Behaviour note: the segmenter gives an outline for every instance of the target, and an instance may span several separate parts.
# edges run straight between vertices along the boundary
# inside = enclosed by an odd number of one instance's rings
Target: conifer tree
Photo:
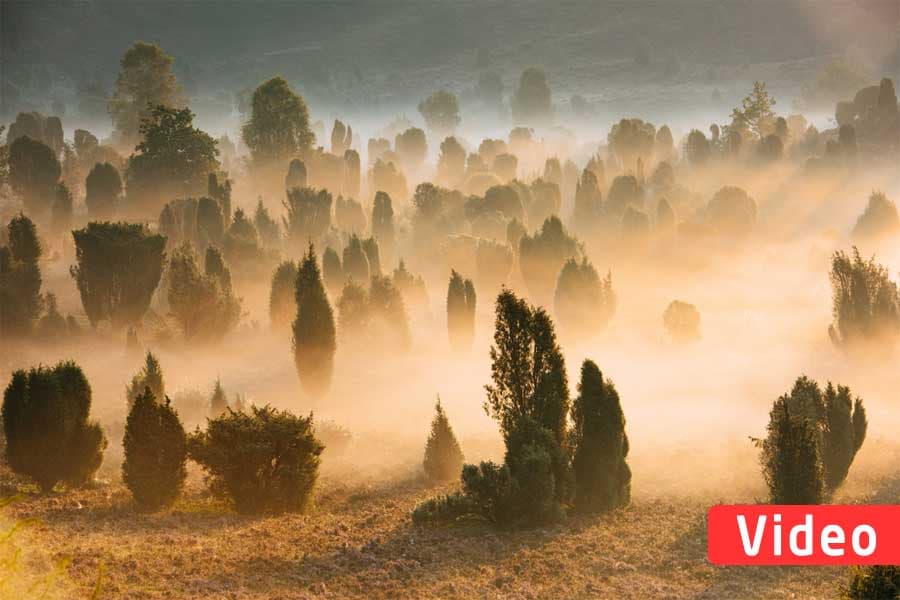
[[[423,462],[423,468],[428,479],[434,482],[443,482],[450,481],[460,476],[464,458],[462,451],[444,410],[438,397],[435,407],[435,414],[431,424],[431,430],[426,444]]]
[[[281,234],[278,223],[271,216],[260,198],[258,201],[254,214],[254,225],[259,235],[260,240],[263,246],[268,249],[275,249],[279,248],[281,240]]]
[[[560,271],[568,259],[577,257],[580,253],[579,242],[573,237],[569,236],[558,217],[552,216],[543,223],[541,230],[530,236],[524,234],[519,243],[520,270],[531,295],[537,305],[550,307]]]
[[[470,350],[474,339],[476,300],[475,291],[471,280],[462,278],[456,271],[452,270],[448,286],[447,299],[447,314],[448,330],[451,347],[458,352],[466,352]]]
[[[166,396],[164,402],[158,401],[148,385],[137,397],[132,405],[127,418],[123,443],[124,457],[122,468],[123,481],[132,493],[137,504],[148,510],[155,510],[169,505],[178,497],[186,477],[187,436],[177,413]]]
[[[412,342],[408,316],[403,298],[399,290],[393,284],[390,278],[383,276],[373,276],[370,281],[368,296],[368,314],[370,319],[369,328],[373,339],[381,343],[388,348],[403,351],[409,350]]]
[[[39,261],[42,251],[34,223],[27,217],[21,214],[12,219],[7,227],[7,246],[0,246],[0,337],[29,335],[43,308],[43,299],[40,291],[42,282]]]
[[[329,246],[324,252],[322,262],[322,274],[325,286],[329,293],[333,297],[338,296],[341,292],[347,279],[342,266],[341,260],[336,251]]]
[[[88,482],[100,466],[107,443],[104,433],[99,424],[88,420],[91,403],[91,388],[81,369],[73,362],[59,362],[54,368],[42,367],[15,371],[4,393],[2,415],[6,445],[6,458],[8,466],[16,473],[31,477],[45,492],[49,492],[59,482],[77,486]]]
[[[296,307],[294,293],[298,270],[296,263],[288,260],[282,262],[278,267],[273,276],[270,291],[269,306],[270,321],[275,329],[286,329],[296,313]]]
[[[324,395],[330,387],[336,343],[334,316],[323,285],[313,245],[311,244],[300,265],[296,281],[295,292],[297,312],[293,325],[293,348],[296,366],[302,386],[312,395],[318,397]]]
[[[775,402],[771,411],[767,438],[759,442],[764,477],[769,490],[770,502],[774,504],[820,504],[823,500],[825,490],[823,472],[816,431],[811,423],[799,410],[792,407],[789,396],[782,396]]]
[[[380,275],[381,273],[381,262],[378,242],[373,236],[362,240],[362,246],[368,261],[371,276]]]
[[[663,318],[664,327],[672,340],[678,343],[685,343],[694,341],[700,338],[699,328],[700,322],[700,313],[693,304],[677,300],[673,300],[664,311]]]
[[[585,360],[581,369],[581,380],[578,387],[579,393],[572,405],[572,418],[573,422],[571,443],[574,448],[573,467],[575,478],[575,506],[583,512],[600,512],[627,505],[630,500],[631,472],[626,461],[629,445],[625,429],[625,420],[617,391],[612,381],[603,378],[601,371],[593,361]]]
[[[350,239],[348,245],[343,251],[342,265],[345,276],[362,285],[366,284],[373,273],[366,253],[360,238],[354,234]]]
[[[228,405],[227,396],[219,378],[217,378],[212,394],[210,398],[208,415],[211,420],[219,417],[228,411]]]
[[[165,387],[163,375],[158,359],[152,352],[148,351],[145,358],[145,364],[141,371],[134,376],[131,381],[126,390],[126,395],[129,408],[131,408],[138,396],[144,393],[145,388],[149,389],[154,398],[165,398]]]
[[[565,333],[575,336],[590,336],[602,330],[614,315],[617,307],[617,297],[612,287],[611,272],[602,280],[597,271],[587,258],[583,257],[580,263],[573,258],[568,259],[563,266],[558,278],[554,295],[554,308],[561,327]]]
[[[235,327],[239,321],[241,313],[240,300],[234,296],[231,286],[231,276],[218,251],[212,247],[207,249],[204,272],[200,271],[197,257],[190,244],[185,244],[175,250],[169,263],[167,295],[172,314],[188,340],[201,340],[208,341],[221,339]]]

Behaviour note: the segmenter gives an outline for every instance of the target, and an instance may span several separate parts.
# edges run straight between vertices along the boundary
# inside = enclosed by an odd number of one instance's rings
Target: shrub
[[[343,251],[342,263],[344,275],[348,278],[360,284],[366,284],[369,280],[370,274],[374,274],[369,261],[367,254],[359,237],[354,234],[350,239],[348,245]]]
[[[221,416],[227,412],[229,408],[226,394],[219,378],[217,378],[214,387],[212,394],[209,401],[208,417],[211,419],[215,419]]]
[[[145,360],[145,364],[141,371],[132,378],[131,382],[126,389],[126,396],[129,409],[131,409],[136,399],[145,392],[148,388],[155,399],[161,399],[166,398],[163,374],[158,359],[148,350]]]
[[[294,188],[288,190],[286,199],[283,203],[287,216],[283,218],[285,233],[290,244],[297,249],[305,247],[309,243],[318,241],[325,233],[331,225],[332,196],[326,189]]]
[[[313,246],[311,243],[299,266],[295,287],[295,296],[297,308],[296,317],[292,325],[295,363],[302,386],[312,395],[321,396],[326,393],[331,383],[336,342],[334,316],[323,285]]]
[[[900,291],[895,283],[889,279],[887,269],[874,261],[874,257],[866,261],[861,258],[858,249],[854,246],[852,258],[839,250],[832,257],[830,276],[832,291],[832,313],[834,321],[829,327],[829,336],[834,344],[846,350],[852,350],[864,344],[895,343],[900,332]]]
[[[12,219],[7,226],[7,246],[0,246],[0,336],[27,335],[32,329],[43,308],[43,303],[40,290],[42,283],[39,262],[42,250],[34,223],[27,217],[21,214]]]
[[[793,410],[787,397],[782,396],[775,402],[771,411],[767,437],[758,443],[761,449],[761,461],[764,477],[769,490],[770,502],[774,504],[821,504],[824,496],[824,481],[816,431],[811,423],[798,411]]]
[[[681,343],[690,342],[699,339],[700,313],[693,304],[677,300],[673,300],[664,311],[663,318],[664,327],[671,338],[675,341]]]
[[[859,239],[876,238],[886,235],[896,234],[900,227],[900,219],[895,204],[889,200],[883,192],[872,192],[865,210],[856,223],[852,231],[852,236]]]
[[[448,285],[447,300],[447,314],[448,330],[451,347],[458,352],[462,352],[470,350],[474,339],[476,300],[475,290],[471,280],[463,278],[453,269]]]
[[[574,237],[570,237],[558,217],[553,216],[544,221],[540,231],[530,236],[526,234],[521,239],[519,243],[520,266],[523,278],[535,303],[542,306],[549,306],[553,296],[559,274],[566,260],[576,257],[581,253],[580,245]]]
[[[336,251],[329,246],[324,251],[322,261],[322,275],[325,286],[331,296],[336,296],[340,294],[346,280],[341,260]]]
[[[625,430],[625,421],[618,394],[612,381],[604,378],[596,364],[586,359],[581,368],[581,380],[578,387],[579,393],[572,406],[572,426],[573,466],[575,478],[575,507],[584,512],[600,512],[627,505],[630,500],[631,472],[626,460],[630,445]]]
[[[237,325],[241,313],[240,300],[234,296],[231,287],[230,273],[224,264],[218,251],[211,247],[207,249],[204,272],[200,273],[197,256],[189,245],[183,245],[174,251],[169,263],[167,295],[172,314],[188,340],[214,341],[222,338]]]
[[[167,397],[163,403],[157,399],[148,385],[135,400],[127,418],[123,443],[124,451],[124,461],[122,467],[123,481],[132,493],[135,500],[141,507],[152,510],[170,505],[178,497],[186,476],[187,436],[178,415]]]
[[[161,278],[165,253],[166,240],[163,236],[151,233],[143,224],[99,222],[91,222],[84,228],[73,232],[76,249],[76,265],[71,268],[71,275],[76,281],[84,309],[93,327],[102,321],[109,321],[114,328],[138,324],[149,308],[152,297]]]
[[[757,217],[757,206],[755,200],[748,195],[743,189],[731,186],[725,186],[717,191],[709,202],[706,210],[709,223],[724,234],[735,235],[746,235],[754,227]]]
[[[423,462],[423,468],[428,479],[437,482],[449,481],[459,477],[464,459],[462,451],[438,397],[435,407],[435,415],[431,423],[431,431],[426,444]]]
[[[584,257],[580,264],[573,258],[568,259],[560,272],[554,296],[554,308],[564,332],[586,336],[590,336],[603,329],[616,312],[617,298],[612,286],[611,273],[601,280],[593,265]]]
[[[91,388],[81,369],[73,362],[60,362],[53,368],[42,367],[15,371],[4,393],[2,409],[7,463],[14,472],[30,477],[47,493],[60,481],[70,485],[82,485],[88,482],[100,466],[107,441],[99,424],[88,421],[91,403]]]
[[[239,513],[305,511],[311,506],[323,445],[315,438],[312,417],[299,417],[267,407],[252,407],[249,413],[230,411],[208,422],[206,431],[197,431],[189,437],[189,456],[204,468],[211,491],[217,496],[230,499]]]
[[[270,318],[273,328],[280,329],[287,328],[296,312],[295,293],[295,283],[298,271],[297,266],[293,261],[288,260],[281,263],[276,270],[273,276],[270,290],[269,303],[269,310]]]
[[[111,163],[97,163],[92,168],[85,181],[85,200],[90,218],[99,221],[109,219],[116,212],[123,186],[118,170]]]
[[[867,566],[851,566],[850,582],[841,591],[841,596],[847,600],[897,600],[900,596],[900,566],[892,565],[886,566],[871,565]]]

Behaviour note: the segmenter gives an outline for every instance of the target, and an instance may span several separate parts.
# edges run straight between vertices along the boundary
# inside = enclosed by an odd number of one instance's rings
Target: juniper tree
[[[225,174],[210,172],[207,178],[207,196],[215,201],[220,207],[225,225],[229,225],[232,214],[232,182]]]
[[[869,198],[866,209],[858,219],[852,231],[852,236],[862,240],[879,238],[883,236],[896,234],[900,228],[900,220],[895,204],[889,200],[883,192],[873,191]]]
[[[85,228],[73,231],[76,249],[76,265],[71,268],[71,275],[75,279],[85,312],[94,328],[102,321],[109,321],[114,328],[138,324],[148,309],[154,292],[161,278],[164,259],[166,241],[163,236],[151,233],[144,225],[128,223],[91,222]]]
[[[599,224],[602,213],[602,195],[597,177],[591,170],[585,168],[577,184],[574,201],[573,224],[581,234],[592,234]]]
[[[43,299],[41,295],[41,274],[39,265],[42,249],[34,223],[21,213],[9,222],[6,233],[7,246],[0,246],[0,337],[26,335],[30,333],[43,308]]]
[[[347,278],[342,267],[341,260],[336,251],[329,246],[325,250],[322,261],[322,274],[325,286],[329,293],[333,296],[339,295]]]
[[[272,279],[269,298],[269,313],[272,326],[277,329],[286,329],[296,313],[295,294],[295,283],[298,271],[297,266],[293,261],[288,260],[282,262],[275,271]]]
[[[384,252],[386,261],[389,265],[395,242],[394,214],[392,206],[391,197],[386,193],[382,191],[378,191],[375,195],[372,212],[371,228],[372,236],[377,240],[380,247]]]
[[[774,402],[771,412],[767,438],[759,442],[764,477],[769,490],[770,502],[774,504],[819,504],[823,501],[825,492],[823,470],[820,456],[816,430],[807,418],[791,409],[789,399],[783,396]]]
[[[57,185],[55,196],[51,206],[50,223],[52,230],[56,233],[68,233],[71,229],[73,213],[74,198],[68,187],[62,182]]]
[[[656,222],[655,220],[657,230],[666,231],[670,231],[675,228],[676,220],[675,214],[667,199],[663,196],[660,200],[657,206],[656,217]]]
[[[344,193],[354,198],[360,198],[361,174],[361,163],[359,154],[356,150],[348,149],[343,154],[343,176],[342,189]]]
[[[258,233],[263,246],[269,249],[277,249],[280,245],[281,239],[281,235],[278,223],[272,218],[263,203],[259,198],[254,214],[254,225]]]
[[[4,393],[2,415],[6,445],[6,462],[14,472],[32,478],[44,492],[50,492],[58,482],[78,486],[88,482],[100,466],[107,441],[99,424],[88,420],[91,404],[91,388],[81,369],[73,362],[59,362],[55,367],[42,367],[15,371]]]
[[[343,251],[342,263],[345,276],[361,284],[368,282],[371,274],[373,274],[367,254],[359,237],[355,235],[352,235],[347,246]]]
[[[900,596],[900,566],[892,565],[869,565],[865,566],[852,566],[850,580],[845,587],[841,589],[841,598],[848,600],[897,600]]]
[[[186,477],[187,436],[179,417],[167,396],[164,401],[157,400],[149,385],[138,395],[130,409],[126,422],[123,442],[124,456],[122,467],[123,481],[131,492],[137,504],[146,510],[156,510],[172,504],[179,495]]]
[[[700,313],[693,304],[677,300],[673,300],[668,306],[664,312],[663,317],[663,323],[668,334],[675,342],[684,343],[694,341],[700,338],[699,328],[700,322]]]
[[[274,261],[276,253],[268,250],[261,245],[258,234],[254,225],[247,217],[243,209],[239,208],[234,212],[233,219],[222,240],[222,251],[226,260],[236,273],[251,277],[260,271],[269,267]]]
[[[318,241],[325,233],[331,225],[331,218],[332,196],[326,189],[317,190],[307,187],[290,189],[287,193],[287,197],[283,204],[287,215],[283,218],[283,222],[286,238],[295,248],[301,248],[310,243]]]
[[[331,383],[336,342],[334,316],[323,285],[313,245],[311,243],[308,250],[300,264],[295,286],[295,295],[297,307],[296,317],[293,323],[293,348],[296,366],[302,386],[312,395],[318,397],[326,393]]]
[[[470,350],[474,339],[475,329],[475,321],[476,299],[475,290],[471,280],[462,278],[456,271],[452,270],[448,286],[447,299],[447,315],[448,331],[451,347],[458,352],[466,352]]]
[[[44,297],[45,313],[38,321],[35,328],[35,332],[38,337],[44,340],[58,342],[65,338],[68,332],[68,327],[65,318],[60,314],[55,294],[48,292]]]
[[[233,295],[230,285],[230,275],[221,260],[221,256],[213,249],[208,253],[204,271],[201,272],[196,254],[190,245],[182,245],[173,252],[169,264],[167,297],[172,315],[187,340],[201,340],[208,341],[221,339],[237,325],[241,313],[240,301]]]
[[[602,279],[587,258],[583,257],[580,263],[573,258],[568,259],[563,266],[558,279],[554,296],[554,306],[560,325],[564,332],[580,336],[589,336],[603,329],[615,313],[617,306],[617,298],[612,286],[611,273],[607,273],[606,277]]]
[[[423,467],[427,478],[434,482],[447,482],[459,477],[464,460],[464,456],[438,396],[435,406],[435,414],[431,424],[431,430],[426,443],[423,462]]]
[[[407,269],[404,261],[401,259],[392,274],[392,281],[395,287],[401,292],[405,304],[413,308],[421,308],[427,306],[428,302],[428,295],[426,285],[422,277],[411,273]]]
[[[242,129],[242,136],[245,143],[250,150],[254,164],[258,167],[277,162],[306,152],[312,148],[316,138],[310,127],[308,109],[303,97],[295,93],[282,77],[274,77],[256,88],[252,96],[250,118]]]
[[[228,403],[226,394],[219,378],[217,378],[214,387],[212,394],[209,401],[208,417],[211,419],[216,419],[228,411]]]
[[[896,283],[889,279],[887,269],[874,261],[874,257],[864,262],[855,246],[851,257],[839,250],[833,254],[830,275],[832,291],[832,313],[834,321],[829,327],[829,336],[834,344],[850,352],[864,344],[894,344],[900,334],[900,292]]]
[[[52,149],[41,142],[24,135],[9,143],[7,160],[8,168],[8,181],[12,190],[22,198],[25,211],[31,216],[39,216],[46,212],[52,205],[57,184],[61,175],[61,166]]]
[[[126,388],[126,396],[129,409],[133,406],[136,399],[148,389],[154,398],[159,399],[166,398],[164,379],[161,367],[157,358],[152,352],[148,351],[145,358],[145,363],[141,371],[134,375],[131,381]]]
[[[342,196],[338,196],[335,206],[335,224],[340,231],[359,235],[363,233],[366,228],[366,218],[361,204],[351,197],[345,198]]]
[[[389,348],[405,351],[410,348],[412,341],[408,316],[403,298],[400,292],[393,284],[390,278],[376,275],[371,278],[368,295],[368,311],[370,319],[369,327],[375,339],[382,343]]]
[[[373,276],[381,274],[381,262],[378,242],[375,237],[370,237],[362,240],[362,247],[366,255],[368,261],[370,273]]]
[[[229,499],[239,513],[253,513],[295,511],[304,511],[311,507],[323,445],[316,437],[312,417],[299,417],[267,407],[251,407],[250,412],[230,411],[208,422],[206,431],[198,431],[190,436],[188,444],[189,454],[206,472],[210,490],[217,496]]]
[[[300,160],[296,158],[290,161],[288,171],[285,177],[285,189],[289,191],[296,188],[303,188],[307,186],[307,170],[305,164]]]
[[[111,163],[95,163],[85,181],[85,200],[88,210],[88,215],[92,220],[101,221],[108,220],[115,214],[123,187],[118,170]]]
[[[735,236],[746,235],[755,226],[757,217],[757,206],[755,200],[746,193],[742,188],[731,186],[725,186],[718,190],[709,202],[706,209],[707,217],[710,224],[723,233]]]
[[[573,448],[573,467],[575,479],[575,506],[583,512],[601,512],[627,505],[630,500],[631,472],[626,460],[630,445],[625,430],[625,420],[616,388],[611,380],[603,378],[601,371],[593,361],[585,360],[581,369],[581,379],[578,386],[579,394],[572,404],[572,419],[571,444]]]
[[[541,306],[549,306],[552,299],[560,271],[567,260],[578,256],[581,252],[578,241],[568,234],[558,217],[553,216],[544,221],[540,231],[530,236],[524,234],[519,244],[519,257],[522,276],[535,303]]]
[[[823,395],[824,407],[824,415],[822,431],[822,448],[821,452],[826,490],[833,491],[843,483],[856,454],[864,442],[867,428],[867,419],[864,407],[860,398],[853,400],[848,387],[839,385],[835,388],[829,381]]]
[[[620,219],[630,205],[640,209],[644,205],[644,190],[638,179],[633,175],[620,175],[614,179],[610,187],[606,203],[604,205],[604,211],[607,216],[614,221]]]
[[[337,302],[339,329],[342,339],[355,340],[366,339],[366,332],[370,318],[368,294],[365,288],[351,280],[346,283]]]

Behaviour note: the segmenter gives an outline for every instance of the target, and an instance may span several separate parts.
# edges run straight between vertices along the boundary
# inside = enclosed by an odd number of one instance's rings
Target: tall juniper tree
[[[20,214],[12,219],[7,226],[7,245],[0,247],[0,337],[26,335],[30,333],[43,308],[43,299],[41,293],[42,278],[39,265],[42,249],[34,223],[27,216]]]
[[[301,261],[295,286],[295,294],[297,309],[296,317],[293,323],[293,348],[296,366],[301,383],[308,393],[316,397],[323,396],[331,385],[334,355],[336,350],[336,335],[333,311],[323,285],[314,247],[310,244],[307,252]]]
[[[269,310],[270,318],[273,328],[284,329],[290,324],[296,312],[295,296],[295,283],[298,271],[297,266],[293,261],[288,260],[281,263],[276,270],[272,279],[269,298]]]
[[[162,370],[158,359],[152,352],[148,351],[145,358],[145,362],[144,366],[139,373],[135,374],[126,389],[126,396],[129,408],[131,408],[138,397],[144,393],[145,389],[149,389],[154,398],[161,399],[166,397],[165,392],[165,385]]]
[[[474,339],[476,300],[475,290],[471,280],[465,279],[456,271],[452,270],[448,286],[447,299],[447,315],[448,331],[451,347],[458,352],[466,352],[470,350]]]

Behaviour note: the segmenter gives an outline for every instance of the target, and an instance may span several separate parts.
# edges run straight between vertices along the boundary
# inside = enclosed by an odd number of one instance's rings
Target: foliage
[[[435,414],[431,424],[431,430],[425,448],[423,463],[423,468],[428,479],[434,482],[447,482],[459,477],[464,459],[462,451],[438,397],[435,407]]]
[[[267,163],[288,159],[301,155],[311,149],[315,142],[315,135],[310,129],[308,109],[304,99],[293,91],[282,77],[275,77],[262,84],[254,91],[251,103],[252,109],[249,121],[243,126],[242,133],[244,142],[250,150],[254,163],[261,166]]]
[[[288,190],[286,200],[282,202],[288,216],[282,218],[286,237],[294,248],[303,248],[308,244],[317,242],[325,233],[331,225],[332,195],[325,189],[316,190],[312,188],[295,188]]]
[[[296,316],[292,326],[295,363],[302,386],[312,395],[318,397],[326,393],[331,383],[336,341],[334,316],[323,285],[314,247],[311,243],[299,266],[295,286],[295,296],[297,308]]]
[[[204,468],[211,491],[217,496],[230,499],[239,513],[260,513],[294,511],[302,512],[311,507],[323,445],[316,438],[311,415],[307,417],[299,417],[267,407],[251,407],[250,412],[228,411],[219,417],[208,421],[206,432],[198,430],[190,436],[188,444],[189,456]]]
[[[165,237],[150,233],[144,225],[128,223],[92,222],[84,228],[73,232],[76,249],[76,265],[71,268],[71,275],[76,281],[84,309],[93,327],[102,321],[109,321],[114,328],[138,324],[148,309],[154,292],[160,280],[165,256]]]
[[[107,444],[105,436],[98,423],[88,421],[91,404],[91,388],[80,367],[71,362],[61,362],[51,368],[41,366],[28,371],[16,370],[4,394],[2,409],[7,464],[16,473],[30,477],[47,493],[59,482],[76,486],[88,483],[101,464],[104,450]]]
[[[625,420],[616,388],[611,380],[603,378],[601,371],[593,361],[585,360],[581,369],[581,378],[578,388],[579,394],[572,404],[572,420],[571,443],[574,449],[573,458],[573,468],[575,476],[575,507],[586,512],[601,512],[627,505],[630,500],[631,472],[626,460],[630,445],[625,430]]]
[[[558,217],[552,216],[545,220],[540,230],[532,235],[524,235],[519,242],[519,258],[522,275],[530,294],[537,304],[548,307],[552,299],[560,271],[567,260],[578,256],[581,252],[577,239],[569,235]]]
[[[884,236],[895,235],[900,231],[900,220],[895,204],[887,198],[883,192],[873,191],[869,198],[866,209],[858,219],[852,231],[852,237],[863,240],[879,238]]]
[[[214,387],[209,403],[208,416],[211,419],[215,419],[221,416],[227,412],[229,408],[226,394],[219,378],[217,378]]]
[[[297,265],[294,261],[287,260],[279,264],[273,276],[270,289],[269,302],[269,313],[272,326],[277,329],[286,329],[296,313],[296,307],[294,293],[298,270]]]
[[[22,336],[30,333],[43,308],[41,289],[42,279],[38,262],[43,251],[33,221],[21,213],[12,219],[6,227],[7,246],[0,246],[0,336]]]
[[[756,224],[757,214],[757,206],[755,200],[746,193],[742,188],[731,186],[725,186],[718,190],[709,202],[706,210],[709,223],[721,232],[729,235],[740,236],[748,234]]]
[[[834,253],[829,277],[832,289],[832,308],[833,322],[829,327],[829,336],[836,345],[850,351],[866,344],[894,344],[900,333],[900,292],[896,283],[890,280],[886,268],[876,262],[874,257],[864,262],[855,246],[851,257],[841,251]]]
[[[221,339],[237,325],[241,313],[240,300],[234,296],[231,288],[230,275],[217,250],[211,247],[207,249],[204,264],[204,272],[200,271],[196,254],[190,245],[182,245],[173,252],[169,264],[167,297],[172,314],[182,331],[186,340],[213,341]]]
[[[278,223],[272,218],[260,199],[257,204],[254,215],[254,223],[261,242],[264,247],[270,249],[276,249],[280,246],[281,235]]]
[[[771,410],[767,437],[758,444],[761,449],[761,461],[764,477],[769,490],[770,502],[774,504],[820,504],[824,498],[824,487],[823,470],[820,458],[816,432],[813,425],[801,414],[793,410],[788,397],[782,396],[774,404]]]
[[[169,505],[178,497],[186,477],[187,436],[178,415],[167,397],[161,396],[165,401],[158,400],[148,385],[137,397],[132,405],[127,418],[123,443],[124,451],[124,461],[122,467],[122,478],[138,505],[149,510],[155,510]]]
[[[396,150],[404,166],[412,170],[418,169],[424,161],[427,151],[427,146],[426,137],[424,131],[418,128],[410,128],[396,136],[395,145]]]
[[[364,284],[369,281],[371,270],[368,257],[363,247],[362,242],[358,236],[354,234],[350,239],[347,247],[344,248],[343,253],[342,263],[344,274],[348,279]]]
[[[554,296],[554,308],[561,327],[568,333],[590,336],[603,329],[616,312],[617,298],[612,286],[611,273],[607,274],[605,278],[601,279],[595,267],[588,261],[587,257],[583,257],[581,263],[570,257],[564,264],[560,272]]]
[[[86,193],[85,200],[88,209],[88,213],[91,218],[97,220],[107,220],[115,213],[123,187],[118,171],[114,166],[108,163],[96,163],[88,175],[85,182]]]
[[[651,124],[635,118],[636,119],[622,119],[612,127],[607,137],[610,149],[617,158],[624,169],[635,170],[640,159],[645,165],[652,156],[656,135],[655,127]]]
[[[900,566],[891,566],[870,565],[866,566],[852,566],[850,580],[845,588],[841,590],[841,597],[847,600],[898,600],[900,596]]]
[[[710,144],[704,133],[694,128],[690,132],[685,142],[684,151],[686,157],[689,163],[696,166],[705,164],[709,159],[711,155],[711,149]]]
[[[614,221],[621,218],[629,206],[633,206],[639,209],[643,207],[644,201],[644,189],[635,176],[631,175],[622,175],[614,178],[608,193],[608,199],[604,206],[606,214]]]
[[[26,212],[33,216],[38,216],[50,209],[54,199],[57,184],[61,175],[61,166],[51,148],[41,142],[26,136],[15,139],[8,147],[8,178],[10,186],[14,192],[21,196]]]
[[[535,67],[529,67],[522,72],[519,83],[510,100],[513,118],[516,122],[532,124],[542,123],[550,118],[552,111],[552,94],[544,71]]]
[[[775,116],[772,109],[776,103],[775,99],[768,94],[765,82],[755,81],[752,92],[742,100],[741,107],[733,109],[731,117],[733,121],[738,127],[748,129],[758,138],[764,137],[774,125]]]
[[[456,95],[445,90],[440,90],[418,103],[418,110],[431,130],[441,133],[450,133],[458,127],[461,121],[459,113],[459,103]]]
[[[166,398],[164,379],[160,364],[157,358],[152,352],[148,351],[145,358],[145,363],[140,372],[133,376],[131,381],[126,388],[126,397],[129,409],[133,407],[135,400],[144,393],[145,389],[149,389],[154,399],[161,399]]]
[[[465,352],[470,350],[474,339],[475,327],[476,296],[474,286],[471,280],[462,278],[456,271],[452,270],[448,286],[447,299],[447,316],[448,330],[451,347],[458,352]]]
[[[699,328],[700,322],[700,313],[693,304],[677,300],[673,300],[667,307],[663,314],[663,323],[668,334],[675,342],[684,343],[694,341],[700,338]]]

